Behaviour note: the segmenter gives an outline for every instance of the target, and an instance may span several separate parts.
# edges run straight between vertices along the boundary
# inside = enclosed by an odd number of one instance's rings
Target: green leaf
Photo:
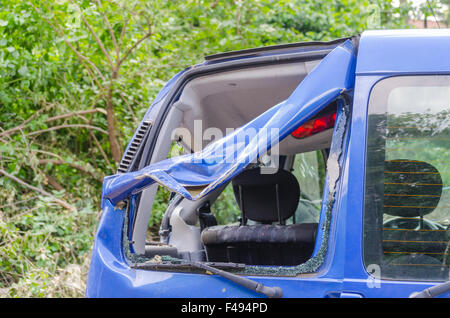
[[[29,74],[28,67],[25,65],[23,65],[23,66],[19,68],[18,73],[22,76],[24,77],[28,75]]]

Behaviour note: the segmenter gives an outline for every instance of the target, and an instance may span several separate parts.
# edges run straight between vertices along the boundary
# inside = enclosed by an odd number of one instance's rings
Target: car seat
[[[382,233],[382,242],[383,252],[389,265],[408,265],[410,274],[415,277],[411,272],[423,271],[429,273],[434,270],[440,271],[441,269],[435,266],[442,263],[441,259],[446,247],[448,239],[446,231],[430,228],[429,221],[424,221],[424,217],[434,211],[440,200],[442,189],[442,181],[439,171],[430,164],[422,161],[398,159],[385,162],[384,192],[383,213],[396,217],[384,222]],[[395,267],[390,270],[396,272]]]
[[[313,251],[317,229],[317,223],[290,224],[286,226],[286,220],[294,215],[299,201],[300,189],[298,182],[293,174],[285,170],[279,169],[277,173],[271,174],[261,174],[260,168],[255,168],[244,171],[232,180],[234,192],[241,211],[241,224],[237,226],[214,226],[205,228],[200,236],[205,247],[208,261],[219,262],[228,262],[243,263],[251,265],[296,265],[304,262],[311,257]],[[254,224],[248,224],[250,219]]]

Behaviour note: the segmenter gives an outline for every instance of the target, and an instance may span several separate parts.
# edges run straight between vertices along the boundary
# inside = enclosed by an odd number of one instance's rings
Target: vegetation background
[[[174,74],[188,66],[202,62],[204,55],[233,50],[291,42],[318,40],[323,41],[356,34],[368,29],[410,27],[407,19],[417,15],[432,16],[428,6],[415,6],[407,1],[375,0],[308,0],[282,1],[266,0],[253,1],[212,0],[170,1],[148,0],[49,0],[0,0],[0,297],[83,297],[90,253],[99,216],[102,181],[105,175],[114,174],[126,145],[155,95]],[[439,18],[448,22],[448,7],[434,0],[431,4]],[[150,226],[157,226],[165,205],[161,204],[152,217]],[[162,203],[167,194],[161,192],[159,199]]]

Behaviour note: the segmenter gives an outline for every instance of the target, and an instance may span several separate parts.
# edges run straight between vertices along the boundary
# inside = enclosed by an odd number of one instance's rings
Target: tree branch
[[[103,176],[101,176],[94,172],[82,166],[75,163],[70,163],[63,160],[49,159],[39,159],[38,163],[41,165],[44,165],[48,163],[59,165],[67,165],[82,172],[91,176],[95,179],[101,182],[103,181]]]
[[[21,124],[18,126],[5,130],[2,129],[2,132],[0,133],[0,137],[4,136],[8,136],[12,133],[19,130],[23,129],[26,125],[28,123],[33,119],[39,114],[48,108],[49,107],[42,107],[35,112]]]
[[[105,161],[107,164],[107,166],[111,168],[111,164],[106,154],[103,150],[98,140],[91,130],[88,130],[89,133],[91,138],[94,139],[95,144],[105,160]],[[88,121],[85,117],[81,116],[80,117],[81,119],[85,121],[85,123],[89,124],[90,126],[92,123],[92,117],[90,121]],[[102,109],[102,112],[106,113],[106,111]],[[114,169],[111,170],[114,171]]]
[[[102,80],[103,81],[105,81],[105,78],[95,64],[86,57],[76,50],[74,46],[66,39],[65,34],[62,30],[62,29],[59,23],[56,19],[53,19],[56,24],[55,26],[50,20],[46,18],[43,12],[37,8],[30,2],[29,3],[38,13],[42,15],[42,16],[52,28],[56,33],[60,35],[65,43],[75,54],[80,60],[84,61],[90,65],[98,74]],[[51,11],[49,7],[44,3],[44,4],[50,12]]]
[[[120,51],[114,32],[110,23],[105,12],[102,12],[104,19],[110,34],[116,53],[117,59],[119,58]],[[98,3],[99,8],[103,9],[102,5],[100,1],[101,0],[97,0],[97,5]]]
[[[44,154],[58,158],[59,160],[63,160],[62,157],[57,154],[51,152],[38,149],[33,149],[34,152],[36,152]]]
[[[93,36],[95,40],[104,54],[110,65],[111,69],[115,68],[114,67],[111,59],[109,54],[106,50],[102,42],[99,38],[95,31],[93,29],[91,25],[89,24],[81,10],[81,8],[72,0],[70,0],[73,4],[79,13],[81,18],[86,26],[89,30]]]
[[[94,108],[96,109],[85,110],[79,111],[61,115],[56,116],[48,118],[45,122],[49,122],[54,121],[61,119],[67,118],[75,116],[83,115],[93,113],[100,112],[104,114],[106,114],[106,112],[104,109],[98,108]]]
[[[125,61],[135,48],[141,44],[144,40],[148,38],[152,35],[152,31],[150,29],[148,33],[147,33],[132,46],[118,62],[117,67],[117,68]]]
[[[122,42],[128,25],[129,19],[128,17],[127,17],[124,22],[122,27],[121,32],[118,43],[119,50],[121,48]],[[119,55],[118,58],[120,58]]]
[[[45,178],[47,179],[48,184],[52,186],[55,190],[59,191],[64,190],[63,186],[60,185],[52,176],[45,174]]]
[[[25,136],[29,136],[36,135],[46,132],[52,131],[65,128],[85,128],[98,131],[108,135],[108,132],[103,129],[100,128],[95,126],[83,124],[67,124],[63,125],[55,126],[49,128],[37,131],[32,132],[25,135]]]
[[[0,174],[2,174],[6,177],[16,182],[29,189],[39,193],[45,196],[51,197],[52,201],[53,201],[57,203],[63,207],[69,210],[76,210],[76,208],[68,203],[62,200],[57,198],[51,194],[46,191],[33,186],[18,178],[8,173],[4,170],[0,168]]]
[[[122,92],[120,90],[119,94],[120,96],[127,106],[131,114],[133,121],[137,126],[138,122],[138,121],[131,106],[126,99]]]
[[[215,0],[211,5],[211,7],[209,8],[214,9],[218,3],[218,0]]]
[[[109,167],[114,171],[114,168],[113,170],[111,163],[108,158],[108,157],[101,146],[100,142],[98,140],[94,134],[89,129],[90,136],[93,138],[96,145],[106,162],[108,166]]]
[[[51,117],[45,120],[45,122],[50,122],[66,118],[92,113],[99,112],[106,114],[105,110],[100,108],[96,108],[94,109],[86,110],[65,114],[52,117]],[[38,113],[43,109],[41,108],[20,125],[12,128],[6,131],[4,131],[0,133],[0,137],[4,136],[8,136],[15,132],[19,131],[25,128],[26,124],[33,118],[37,116],[34,115]]]

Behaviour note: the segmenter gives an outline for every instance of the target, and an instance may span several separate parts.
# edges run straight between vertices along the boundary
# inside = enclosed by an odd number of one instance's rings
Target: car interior
[[[415,160],[398,159],[385,161],[385,191],[388,195],[384,198],[383,215],[390,217],[384,222],[382,230],[383,254],[386,264],[385,271],[394,276],[398,275],[397,271],[401,270],[398,265],[411,264],[408,274],[413,277],[419,276],[423,272],[429,274],[436,271],[435,276],[448,275],[448,269],[444,270],[440,265],[445,263],[448,238],[448,232],[444,226],[426,219],[426,216],[434,212],[441,198],[443,185],[441,174],[434,166],[426,162]],[[408,205],[405,207],[404,196],[408,196]],[[397,208],[404,205],[404,208]]]
[[[291,266],[303,263],[311,257],[314,251],[322,203],[326,170],[326,163],[333,133],[334,122],[307,135],[289,135],[279,143],[278,154],[270,156],[270,164],[274,173],[266,174],[259,171],[268,164],[260,161],[249,166],[227,184],[215,190],[198,200],[190,201],[173,192],[163,217],[159,233],[153,233],[152,237],[158,237],[159,241],[148,241],[147,225],[158,188],[156,183],[142,192],[132,230],[134,252],[149,259],[163,255],[189,260],[225,263],[242,263],[250,265],[270,265]],[[182,148],[182,153],[191,153],[202,149],[214,140],[210,135],[199,143],[185,136],[198,134],[195,121],[201,121],[201,133],[205,134],[209,128],[213,127],[225,136],[230,128],[238,128],[288,97],[320,60],[253,67],[228,71],[197,77],[188,82],[177,99],[172,105],[159,133],[151,163],[166,159],[175,144]],[[223,225],[218,222],[220,214],[230,211],[222,211],[219,202],[225,193],[229,204],[233,204],[237,213]],[[316,119],[336,117],[337,104],[333,102],[308,122],[306,126],[312,128]]]

